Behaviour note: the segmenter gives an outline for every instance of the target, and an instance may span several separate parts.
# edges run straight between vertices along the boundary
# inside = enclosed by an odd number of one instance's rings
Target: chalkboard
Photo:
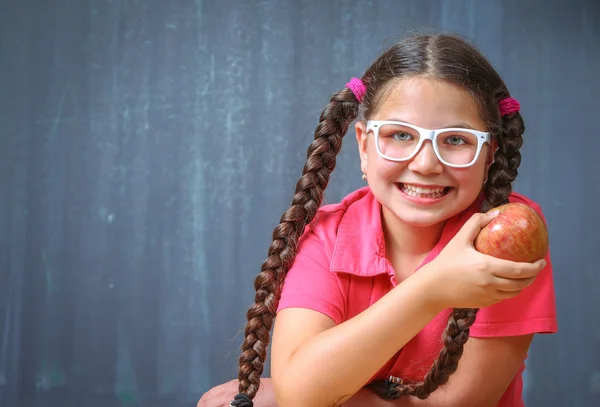
[[[253,283],[271,240],[271,231],[290,202],[317,120],[331,93],[342,88],[350,77],[359,76],[384,47],[412,31],[453,31],[471,38],[491,59],[521,103],[527,127],[522,166],[514,188],[541,203],[549,223],[556,284],[560,334],[536,337],[527,364],[525,387],[527,406],[600,406],[600,252],[597,204],[600,200],[598,115],[600,95],[600,2],[592,0],[472,1],[306,1],[20,0],[0,3],[0,372],[0,403],[3,407],[94,406],[193,406],[206,389],[235,377],[246,307],[253,301]],[[363,185],[353,131],[349,132],[325,197],[330,203]]]

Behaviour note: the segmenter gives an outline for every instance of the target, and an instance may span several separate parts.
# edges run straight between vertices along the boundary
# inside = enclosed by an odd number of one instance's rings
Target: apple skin
[[[531,263],[544,258],[548,250],[548,232],[545,222],[535,210],[527,205],[520,203],[508,203],[492,209],[500,211],[498,215],[480,231],[474,242],[475,249],[480,252],[498,258],[519,262],[527,262]]]

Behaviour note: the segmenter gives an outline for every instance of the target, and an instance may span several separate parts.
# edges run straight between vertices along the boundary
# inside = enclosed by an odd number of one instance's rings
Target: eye
[[[462,137],[455,135],[454,136],[450,136],[445,139],[445,143],[446,142],[451,145],[457,146],[465,144],[467,144],[467,141]]]
[[[406,132],[398,132],[391,135],[394,140],[401,141],[408,141],[412,139],[412,135]]]

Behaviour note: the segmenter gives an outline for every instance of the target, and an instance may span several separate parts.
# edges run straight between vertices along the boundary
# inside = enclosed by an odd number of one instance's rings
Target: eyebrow
[[[444,126],[438,128],[463,128],[465,129],[476,130],[474,127],[466,123],[458,123],[456,124]],[[415,125],[414,124],[400,118],[390,118],[386,120],[389,121],[396,121],[411,124]]]

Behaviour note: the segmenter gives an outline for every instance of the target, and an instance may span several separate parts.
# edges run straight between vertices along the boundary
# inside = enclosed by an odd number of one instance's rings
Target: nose
[[[441,173],[443,170],[443,166],[437,157],[434,150],[433,145],[430,140],[426,140],[421,147],[421,148],[414,157],[410,160],[408,168],[412,171],[424,174],[432,174]]]

